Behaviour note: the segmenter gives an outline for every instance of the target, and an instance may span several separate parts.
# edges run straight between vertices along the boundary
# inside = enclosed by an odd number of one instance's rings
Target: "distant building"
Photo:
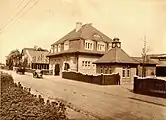
[[[63,70],[69,70],[78,71],[83,73],[92,74],[96,74],[96,65],[92,63],[97,60],[102,56],[109,50],[110,50],[112,46],[111,45],[112,39],[105,35],[95,28],[90,24],[81,25],[83,24],[79,22],[76,23],[76,28],[63,37],[59,40],[53,44],[51,45],[51,49],[49,55],[48,54],[50,66],[50,70],[53,70],[53,74],[55,75],[59,75]]]
[[[23,59],[27,59],[28,63],[28,67],[32,69],[49,69],[49,59],[45,56],[49,53],[48,50],[46,50],[39,48],[35,47],[33,48],[25,48],[23,49],[21,55],[22,53],[22,57]]]
[[[166,54],[148,54],[148,56],[147,54],[148,58],[156,62],[157,63],[156,68],[156,76],[166,77]]]
[[[156,65],[157,63],[156,62],[152,60],[147,57],[145,61],[144,62],[142,57],[133,57],[133,59],[134,59],[138,62],[140,63],[137,68],[137,74],[135,74],[141,77],[144,76],[149,76],[156,75]],[[142,71],[143,69],[143,65],[144,67],[144,72]]]
[[[132,82],[134,77],[132,76],[136,75],[137,66],[139,65],[139,62],[138,62],[134,59],[131,57],[121,49],[121,41],[120,43],[119,38],[114,38],[112,44],[112,49],[109,51],[98,60],[93,63],[95,63],[97,68],[96,71],[97,73],[110,74],[115,73],[119,73],[121,77],[121,82]]]

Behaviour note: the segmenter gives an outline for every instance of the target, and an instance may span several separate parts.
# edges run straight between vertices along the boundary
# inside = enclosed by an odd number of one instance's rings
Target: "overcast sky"
[[[30,9],[33,4],[39,0],[32,0],[24,10],[14,19],[12,21],[8,26],[4,27],[17,13],[20,10],[24,7],[29,0],[0,0],[0,40],[0,62],[5,60],[5,56],[7,56],[11,50],[18,49],[20,50],[25,47],[32,47],[35,45],[37,45],[44,48],[49,49],[51,44],[68,33],[70,31],[75,28],[75,22],[92,23],[93,26],[111,38],[119,37],[122,43],[122,48],[131,56],[140,56],[142,51],[144,34],[146,35],[147,41],[147,45],[149,49],[149,53],[166,53],[166,4],[166,0],[42,0],[38,3],[31,9]],[[21,5],[21,1],[23,1]]]

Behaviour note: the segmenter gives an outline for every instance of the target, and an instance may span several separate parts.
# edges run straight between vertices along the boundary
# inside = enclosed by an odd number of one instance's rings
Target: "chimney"
[[[82,26],[82,23],[80,22],[76,22],[76,32],[80,30]]]
[[[36,51],[38,48],[38,46],[35,45],[34,48]]]

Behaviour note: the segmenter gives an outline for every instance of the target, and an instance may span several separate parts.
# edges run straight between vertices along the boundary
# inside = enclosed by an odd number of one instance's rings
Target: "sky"
[[[33,47],[36,45],[43,48],[50,49],[50,45],[62,37],[75,28],[77,22],[82,22],[83,24],[90,23],[96,28],[111,38],[117,37],[121,40],[122,48],[131,56],[141,56],[144,40],[144,36],[146,36],[148,52],[149,54],[154,53],[166,53],[166,0],[0,0],[0,62],[5,62],[5,57],[9,54],[11,50],[20,49],[27,47]],[[25,6],[29,1],[29,3],[25,8]],[[20,10],[20,14],[17,14]]]

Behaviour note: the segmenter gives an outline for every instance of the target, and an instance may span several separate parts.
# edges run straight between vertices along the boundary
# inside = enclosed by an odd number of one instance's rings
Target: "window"
[[[128,68],[127,71],[127,77],[130,78],[130,68]]]
[[[69,41],[65,41],[64,44],[64,50],[68,50],[69,48]]]
[[[122,71],[122,76],[124,79],[125,75],[125,68],[123,68]]]
[[[90,66],[90,61],[88,61],[88,66]]]
[[[92,64],[94,68],[95,68],[95,64]]]
[[[57,45],[55,45],[54,48],[54,53],[58,52],[57,51]]]
[[[93,37],[100,38],[101,38],[101,36],[97,34],[94,34]]]
[[[33,56],[32,59],[33,62],[36,62],[36,56]]]
[[[109,68],[105,67],[105,73],[106,75],[108,70],[107,69]]]
[[[93,50],[93,41],[91,40],[85,40],[85,47],[84,48],[88,50]]]
[[[87,61],[85,61],[85,66],[87,66]]]
[[[90,43],[88,43],[88,50],[90,47]]]
[[[101,65],[100,69],[100,73],[103,73],[103,69]]]
[[[53,53],[53,46],[51,46],[50,52]]]
[[[109,69],[109,73],[111,74],[112,73],[111,66]]]
[[[82,66],[84,66],[84,61],[82,61]]]
[[[61,45],[59,43],[58,48],[58,52],[62,51],[61,50]]]
[[[92,49],[92,43],[90,43],[90,49]]]
[[[112,43],[109,43],[108,46],[108,52],[112,47]]]
[[[105,43],[103,42],[97,42],[97,50],[100,51],[105,51]]]

